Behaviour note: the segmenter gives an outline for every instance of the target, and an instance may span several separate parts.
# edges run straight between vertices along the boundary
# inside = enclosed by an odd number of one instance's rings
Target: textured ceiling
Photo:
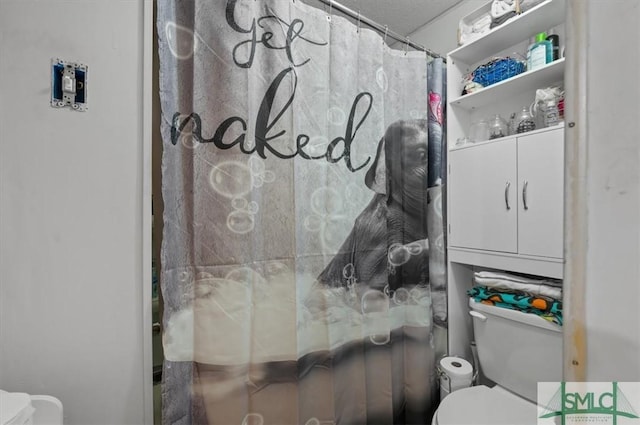
[[[447,10],[462,0],[337,0],[337,2],[342,4],[355,12],[360,11],[361,15],[373,20],[384,26],[388,24],[388,28],[401,35],[407,35],[411,33]]]

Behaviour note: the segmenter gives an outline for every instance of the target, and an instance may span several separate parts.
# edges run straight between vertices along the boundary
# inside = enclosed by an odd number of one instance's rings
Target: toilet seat
[[[491,388],[481,385],[454,391],[442,401],[434,417],[433,425],[537,425],[537,405],[517,396],[498,386]]]

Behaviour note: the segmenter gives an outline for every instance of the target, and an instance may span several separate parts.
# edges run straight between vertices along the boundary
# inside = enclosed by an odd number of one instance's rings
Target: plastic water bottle
[[[545,127],[553,126],[559,123],[559,112],[558,107],[555,100],[547,100],[544,107],[544,123]]]

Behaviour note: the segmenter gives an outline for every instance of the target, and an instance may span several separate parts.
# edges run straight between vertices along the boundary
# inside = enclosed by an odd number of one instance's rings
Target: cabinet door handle
[[[529,209],[527,202],[527,195],[528,181],[525,180],[523,184],[523,188],[522,195],[524,211]]]
[[[509,196],[510,182],[508,182],[506,183],[505,192],[505,199],[506,209],[509,210],[511,209],[509,202]]]

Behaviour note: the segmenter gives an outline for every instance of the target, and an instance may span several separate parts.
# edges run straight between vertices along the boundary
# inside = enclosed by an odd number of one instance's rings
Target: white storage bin
[[[458,36],[458,45],[462,45],[467,44],[481,37],[491,30],[492,16],[492,8],[493,0],[484,4],[480,7],[464,17],[459,21]],[[539,3],[544,0],[513,0],[513,11],[518,14],[522,12],[521,5],[525,1],[532,6]],[[501,13],[498,6],[494,11],[495,15],[492,18],[497,18],[506,12]]]
[[[458,36],[458,45],[464,45],[477,39],[490,30],[491,18],[490,14],[492,1],[490,1],[485,4],[464,17],[459,21]]]
[[[31,395],[24,393],[13,393],[0,390],[0,425],[63,425],[63,407],[61,402],[57,398],[46,395]]]
[[[33,425],[33,414],[35,410],[32,405],[30,396],[25,393],[11,393],[0,390],[0,425]]]

